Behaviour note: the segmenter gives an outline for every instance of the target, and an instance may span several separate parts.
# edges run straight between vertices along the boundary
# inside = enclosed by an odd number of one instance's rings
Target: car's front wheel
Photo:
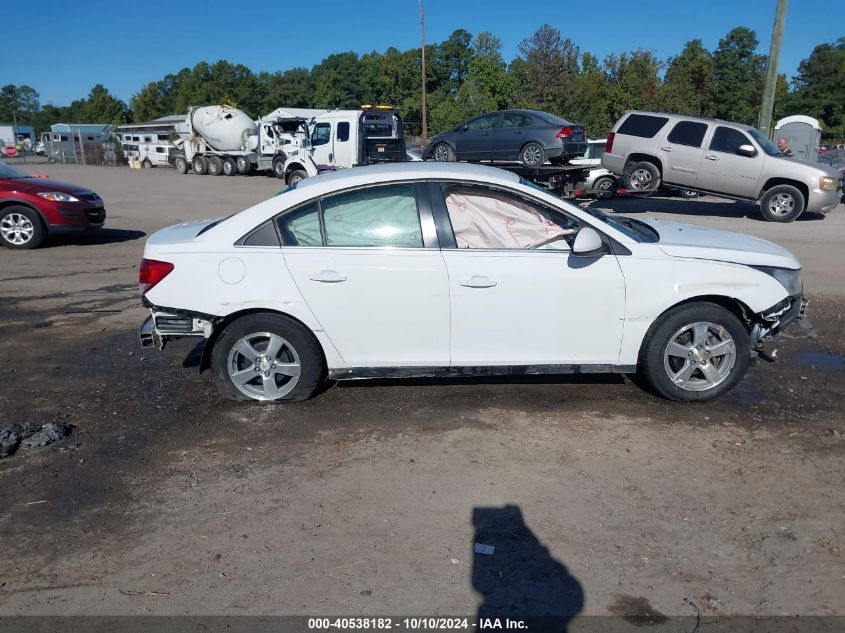
[[[10,206],[0,210],[0,243],[9,248],[16,249],[33,249],[39,246],[46,236],[44,227],[38,214],[30,208],[22,206]]]
[[[793,221],[803,213],[805,205],[804,195],[795,187],[788,185],[778,185],[765,192],[760,203],[762,215],[769,221],[780,222],[784,223]]]
[[[213,347],[211,364],[219,392],[225,398],[243,401],[249,400],[291,402],[307,400],[316,392],[323,380],[325,373],[325,364],[321,348],[311,332],[294,320],[275,314],[255,314],[242,317],[234,321],[223,331]]]
[[[736,316],[724,308],[713,303],[698,302],[683,305],[668,311],[655,323],[644,340],[640,355],[639,374],[659,395],[674,401],[706,401],[717,397],[733,388],[744,376],[750,360],[750,340],[746,329]]]

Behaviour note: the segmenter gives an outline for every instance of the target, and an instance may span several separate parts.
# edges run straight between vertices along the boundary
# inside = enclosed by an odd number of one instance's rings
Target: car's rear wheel
[[[145,159],[142,163],[142,167],[146,169],[152,168],[154,166],[153,165],[149,159]]]
[[[519,159],[522,164],[527,167],[540,167],[545,161],[545,155],[543,147],[539,143],[533,142],[529,142],[520,150]]]
[[[703,301],[680,306],[669,311],[656,322],[644,340],[640,356],[639,374],[660,396],[677,401],[704,401],[713,399],[733,388],[744,376],[750,360],[750,339],[745,327],[735,315],[721,306]]]
[[[594,184],[593,187],[594,192],[597,199],[608,199],[613,197],[616,193],[617,186],[616,183],[616,178],[611,176],[605,176],[597,179]]]
[[[656,165],[647,161],[629,163],[626,168],[624,176],[626,188],[631,191],[639,193],[654,192],[660,185],[661,180],[660,173]]]
[[[222,167],[224,175],[228,176],[232,176],[237,175],[238,172],[236,163],[234,159],[230,157],[226,157],[223,161]]]
[[[208,175],[218,176],[223,173],[223,162],[221,158],[217,156],[209,156],[207,160],[208,164]]]
[[[441,162],[452,162],[456,160],[455,153],[449,145],[445,143],[438,143],[433,150],[431,156],[434,161]]]
[[[236,164],[238,172],[243,175],[246,175],[250,173],[252,166],[252,164],[247,157],[243,156],[239,156],[236,160]]]
[[[203,156],[197,156],[193,157],[192,163],[192,167],[195,174],[200,175],[205,175],[208,171],[208,163],[207,159]]]
[[[323,380],[325,373],[325,363],[321,348],[311,332],[295,321],[281,315],[271,314],[255,314],[239,318],[228,326],[214,345],[211,364],[219,392],[225,398],[242,401],[250,400],[290,402],[307,400],[316,392]]]
[[[760,206],[762,214],[766,220],[785,223],[793,221],[803,213],[805,206],[805,200],[803,194],[795,187],[788,185],[778,185],[768,190],[762,198]]]
[[[181,157],[177,157],[174,161],[174,167],[179,174],[186,174],[188,170],[188,165],[186,159]]]
[[[34,249],[41,244],[46,236],[46,232],[38,213],[28,207],[20,206],[10,206],[0,210],[0,243],[11,249]]]

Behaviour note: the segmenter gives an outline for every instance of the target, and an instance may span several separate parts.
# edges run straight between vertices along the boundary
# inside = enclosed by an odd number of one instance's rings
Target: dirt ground
[[[193,343],[181,340],[161,352],[138,348],[136,329],[146,315],[137,298],[137,268],[145,237],[168,223],[238,211],[279,191],[281,182],[270,178],[180,176],[172,171],[35,165],[29,170],[89,186],[104,197],[109,215],[105,231],[57,240],[33,252],[0,251],[0,423],[70,423],[75,432],[57,445],[20,450],[0,463],[0,615],[25,614],[475,614],[507,609],[538,614],[692,615],[686,596],[706,614],[782,615],[845,615],[845,523],[844,502],[845,288],[843,282],[845,207],[786,225],[765,223],[751,205],[708,198],[692,201],[673,198],[620,199],[594,205],[615,211],[693,222],[760,235],[792,250],[802,261],[816,339],[789,329],[776,363],[758,362],[738,389],[713,404],[680,405],[655,398],[620,376],[337,384],[310,402],[282,407],[220,401],[208,376],[191,367]],[[472,553],[476,542],[495,546],[493,556]]]

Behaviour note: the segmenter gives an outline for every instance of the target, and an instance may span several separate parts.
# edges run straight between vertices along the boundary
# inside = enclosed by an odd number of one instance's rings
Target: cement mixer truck
[[[179,173],[186,174],[190,168],[197,175],[246,175],[254,171],[271,171],[289,185],[308,177],[317,175],[318,170],[309,152],[309,126],[304,118],[267,118],[254,121],[239,109],[225,105],[191,107],[169,159],[171,163]]]

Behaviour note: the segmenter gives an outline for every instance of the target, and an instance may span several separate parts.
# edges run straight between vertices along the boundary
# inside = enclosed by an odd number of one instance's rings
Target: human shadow
[[[125,242],[139,239],[145,236],[145,232],[137,230],[132,230],[108,228],[99,228],[79,232],[65,233],[60,233],[50,236],[50,239],[45,242],[44,247],[54,247],[70,245],[102,245]]]
[[[504,629],[508,628],[506,620],[524,622],[528,631],[565,632],[571,619],[581,611],[584,605],[584,592],[582,586],[564,564],[555,559],[524,522],[520,507],[512,505],[500,507],[478,507],[473,509],[472,520],[475,531],[472,576],[472,587],[484,597],[477,613],[479,628],[496,628],[496,618]],[[477,553],[477,545],[494,547],[492,554]]]

